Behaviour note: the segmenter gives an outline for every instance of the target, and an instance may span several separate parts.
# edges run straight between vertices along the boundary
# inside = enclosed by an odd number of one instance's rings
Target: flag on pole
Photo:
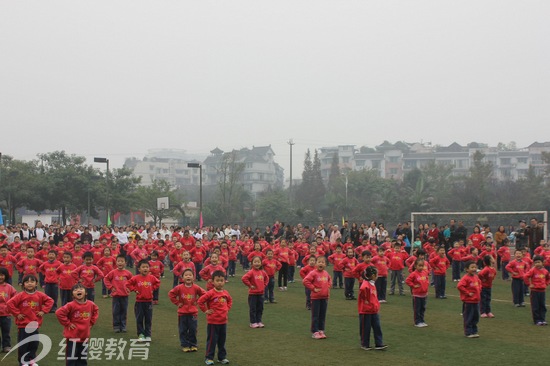
[[[3,225],[4,223],[3,221],[3,217],[1,207],[0,210],[0,225]]]
[[[107,226],[111,226],[112,224],[110,216],[110,213],[108,213],[107,216]]]
[[[199,223],[199,228],[202,228],[203,226],[203,219],[202,212],[200,212]]]
[[[343,215],[342,218],[342,226],[344,226],[345,220]]]

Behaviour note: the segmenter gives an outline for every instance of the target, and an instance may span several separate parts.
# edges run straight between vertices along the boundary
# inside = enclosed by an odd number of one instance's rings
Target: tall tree
[[[479,211],[486,210],[489,204],[488,195],[490,185],[492,181],[492,177],[493,167],[491,162],[484,162],[485,155],[479,150],[477,150],[473,155],[473,164],[470,170],[470,176],[465,178],[464,191],[464,201],[466,204],[468,209],[472,211]]]

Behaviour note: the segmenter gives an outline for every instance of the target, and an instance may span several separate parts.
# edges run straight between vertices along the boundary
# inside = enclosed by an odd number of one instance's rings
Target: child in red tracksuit
[[[378,250],[378,255],[374,257],[371,262],[377,269],[377,278],[375,283],[379,302],[382,303],[386,303],[386,297],[387,281],[389,260],[384,254],[384,249],[380,247]]]
[[[360,329],[361,349],[366,350],[372,350],[370,343],[370,333],[372,328],[374,335],[375,345],[374,349],[379,350],[385,350],[388,346],[383,343],[383,337],[380,322],[379,312],[380,306],[375,285],[377,274],[376,267],[372,266],[367,267],[362,276],[364,280],[361,285],[359,293],[358,305],[358,309],[360,321]]]
[[[342,262],[346,255],[342,251],[342,245],[337,245],[334,253],[329,256],[328,259],[331,264],[333,264],[333,279],[332,288],[336,290],[337,284],[341,290],[343,287],[343,269]]]
[[[276,272],[282,268],[282,264],[277,260],[273,258],[274,254],[273,250],[269,249],[266,252],[266,259],[262,260],[262,265],[269,278],[268,283],[264,291],[264,303],[270,302],[271,303],[275,303],[277,302],[274,297],[274,288],[275,282],[274,277]]]
[[[262,268],[262,260],[258,255],[252,258],[252,269],[245,274],[242,278],[242,282],[249,288],[248,302],[249,306],[250,328],[263,328],[264,326],[262,320],[264,301],[263,297],[265,289],[269,282],[269,278],[266,272]]]
[[[127,283],[127,290],[136,292],[136,302],[134,308],[137,327],[138,340],[144,342],[151,342],[151,335],[153,308],[152,309],[153,291],[159,288],[160,282],[157,278],[149,273],[150,269],[149,264],[147,260],[143,260],[138,263],[137,268],[140,274],[132,277]]]
[[[210,256],[210,264],[206,265],[199,273],[200,277],[207,282],[207,290],[210,290],[214,288],[212,281],[212,275],[217,271],[221,271],[225,274],[226,272],[223,266],[219,262],[219,255],[216,253],[212,253]]]
[[[183,283],[170,290],[168,295],[171,302],[178,306],[178,322],[180,346],[183,352],[194,352],[198,351],[197,344],[198,308],[197,307],[197,302],[200,297],[206,293],[201,287],[193,283],[194,277],[194,272],[190,269],[185,269],[182,275]]]
[[[448,255],[452,260],[451,264],[452,268],[452,276],[453,282],[458,282],[460,279],[460,271],[461,273],[460,267],[462,260],[463,252],[463,248],[461,247],[459,242],[457,241],[458,242],[454,242],[453,247],[450,251],[449,249]]]
[[[525,273],[529,271],[529,266],[526,261],[523,260],[523,254],[520,250],[516,250],[514,254],[515,258],[514,260],[509,262],[505,267],[508,272],[512,275],[512,291],[514,306],[517,307],[525,307],[524,296],[524,277]]]
[[[345,290],[344,291],[346,300],[355,300],[354,292],[355,278],[355,271],[354,273],[355,268],[358,264],[353,248],[348,248],[346,252],[346,257],[341,261],[343,269],[344,283]]]
[[[413,300],[413,304],[414,322],[415,326],[420,328],[428,326],[425,322],[424,317],[425,314],[427,297],[430,283],[429,277],[429,273],[425,268],[425,263],[424,259],[416,259],[414,266],[414,271],[410,273],[405,282],[411,288]]]
[[[34,361],[39,344],[38,340],[34,340],[26,342],[27,338],[39,334],[39,329],[42,323],[44,315],[50,311],[53,305],[53,300],[45,294],[36,290],[38,285],[38,278],[34,275],[25,275],[22,280],[23,287],[24,291],[17,294],[6,303],[9,311],[15,318],[15,322],[18,328],[18,357],[19,365],[32,365]],[[26,329],[32,321],[36,324],[36,328]]]
[[[114,333],[126,333],[127,331],[126,327],[127,321],[128,299],[129,291],[127,288],[127,284],[133,275],[130,271],[126,270],[126,256],[123,254],[119,254],[116,259],[116,268],[109,272],[104,279],[105,286],[110,290],[112,299],[112,307],[113,327]]]
[[[159,257],[158,252],[154,251],[150,253],[149,267],[150,265],[150,274],[156,277],[159,281],[160,282],[161,275],[164,271],[164,265],[159,259]],[[158,305],[159,301],[159,288],[158,288],[153,291],[153,305]]]
[[[403,276],[402,272],[404,267],[404,262],[408,256],[406,252],[401,249],[401,243],[397,241],[394,245],[394,249],[390,251],[386,254],[390,262],[389,265],[389,269],[391,273],[391,278],[390,295],[394,295],[396,283],[397,283],[399,290],[399,294],[404,297],[403,282]]]
[[[550,273],[543,267],[544,259],[542,256],[535,256],[533,259],[533,267],[524,276],[525,284],[529,287],[530,291],[531,308],[534,324],[540,326],[548,325],[545,319],[547,310],[545,303],[545,295],[546,289],[550,284]]]
[[[446,287],[446,271],[450,266],[450,262],[446,255],[444,246],[440,246],[437,250],[437,252],[429,262],[433,270],[434,276],[434,280],[435,294],[436,298],[441,299],[446,299],[445,291]]]
[[[509,280],[509,274],[506,268],[511,259],[510,249],[509,246],[509,241],[504,239],[502,247],[499,248],[497,252],[498,256],[500,256],[502,275],[502,279],[505,280]]]
[[[225,271],[215,271],[212,276],[213,289],[209,290],[204,295],[199,298],[198,303],[199,308],[206,314],[207,322],[207,335],[206,358],[205,363],[208,365],[214,365],[215,348],[218,347],[218,361],[222,364],[229,364],[229,360],[226,358],[227,354],[225,344],[227,331],[228,313],[232,306],[232,299],[228,291],[224,290],[225,280]]]
[[[44,292],[54,300],[54,304],[49,313],[54,313],[57,309],[58,289],[58,285],[59,279],[57,273],[57,268],[62,264],[57,259],[56,261],[57,253],[55,250],[50,250],[47,255],[47,261],[43,262],[39,267],[39,271],[44,275]]]
[[[196,269],[197,267],[195,263],[191,261],[191,253],[186,251],[181,254],[182,260],[177,263],[174,267],[172,273],[173,271],[174,278],[173,287],[175,287],[183,282],[182,276],[183,272],[187,269],[191,269],[195,278],[196,274]]]
[[[103,272],[95,265],[93,263],[93,252],[86,252],[83,256],[84,264],[78,267],[72,274],[74,279],[78,282],[82,283],[86,289],[86,298],[91,301],[94,301],[95,297],[95,282],[101,281],[104,276]]]
[[[86,288],[81,284],[75,284],[72,290],[74,300],[59,308],[55,313],[60,324],[64,327],[63,336],[66,340],[66,366],[83,366],[87,365],[87,342],[90,336],[90,329],[97,321],[99,314],[99,310],[97,305],[91,301],[86,299]]]
[[[312,304],[311,315],[312,319],[311,324],[311,328],[312,338],[317,339],[323,339],[327,338],[325,332],[325,323],[328,304],[328,300],[330,295],[331,281],[330,275],[325,271],[326,263],[326,259],[323,255],[316,258],[315,266],[315,270],[311,271],[303,280],[304,286],[311,291],[311,300]]]
[[[316,258],[312,256],[308,258],[308,263],[304,266],[302,267],[299,274],[303,282],[303,280],[311,271],[315,270],[315,266]],[[306,287],[305,286],[306,304],[306,308],[307,310],[311,310],[311,290],[310,290]]]
[[[0,326],[2,341],[2,350],[5,354],[11,350],[11,339],[10,335],[11,325],[11,317],[6,304],[12,298],[16,295],[16,291],[9,282],[10,277],[8,269],[0,266]]]
[[[460,297],[463,302],[463,309],[464,331],[466,337],[471,338],[477,338],[479,337],[477,324],[479,320],[479,308],[481,289],[481,281],[477,275],[477,264],[471,260],[465,263],[466,276],[465,274],[456,287],[460,293]]]
[[[72,288],[77,282],[73,276],[73,272],[75,271],[77,267],[72,261],[72,252],[65,252],[63,255],[63,262],[57,269],[56,273],[58,277],[59,281],[60,295],[61,303],[61,307],[71,301],[72,293]]]
[[[482,288],[481,291],[481,304],[480,306],[481,318],[494,318],[494,315],[491,311],[491,296],[493,280],[495,279],[496,275],[496,270],[494,267],[495,263],[495,259],[491,255],[487,255],[483,257],[484,268],[478,274],[478,276],[481,281]]]

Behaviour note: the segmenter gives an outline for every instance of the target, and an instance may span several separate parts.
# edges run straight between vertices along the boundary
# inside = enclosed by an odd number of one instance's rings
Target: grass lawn
[[[267,326],[262,329],[249,329],[247,290],[240,280],[243,272],[238,270],[237,276],[225,285],[233,298],[233,307],[230,313],[226,347],[231,365],[363,365],[371,362],[395,365],[453,365],[476,364],[496,365],[523,364],[543,364],[541,357],[549,354],[550,327],[537,327],[532,324],[530,308],[514,308],[511,302],[510,283],[498,279],[494,281],[492,305],[495,319],[481,319],[479,325],[480,339],[468,339],[463,336],[461,305],[455,285],[450,279],[450,271],[447,277],[447,300],[437,300],[433,298],[434,288],[430,289],[426,315],[427,328],[414,328],[412,320],[412,302],[407,288],[407,296],[388,296],[388,304],[382,304],[380,313],[384,340],[390,347],[385,351],[364,351],[359,348],[357,305],[355,301],[345,301],[342,289],[332,290],[328,310],[326,330],[328,340],[312,340],[309,330],[310,314],[305,308],[304,288],[300,282],[290,284],[287,292],[276,291],[277,304],[265,304],[263,321]],[[122,365],[148,364],[169,365],[175,364],[194,365],[204,364],[204,349],[206,333],[205,314],[199,314],[199,352],[184,354],[179,347],[176,307],[166,298],[173,279],[169,272],[167,278],[162,280],[161,295],[161,304],[154,307],[152,341],[149,350],[149,361],[127,360],[129,343],[126,347],[124,360],[116,360],[116,355],[109,361],[103,353],[100,360],[88,361],[92,365],[107,365],[113,362]],[[100,308],[100,317],[98,323],[92,330],[92,338],[136,339],[133,306],[135,295],[131,295],[130,301],[127,334],[113,334],[111,323],[111,300],[98,297],[96,302]],[[41,332],[50,336],[53,342],[53,350],[39,365],[61,365],[65,362],[57,359],[62,330],[54,315],[46,316]],[[3,365],[17,365],[15,353],[3,360]],[[16,343],[16,331],[12,325],[12,346]]]

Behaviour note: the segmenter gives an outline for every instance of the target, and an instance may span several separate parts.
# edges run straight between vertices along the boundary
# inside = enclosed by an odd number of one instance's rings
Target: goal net
[[[503,225],[508,233],[518,228],[520,220],[525,220],[528,226],[530,223],[530,219],[535,218],[544,225],[544,239],[548,238],[547,211],[521,211],[493,212],[411,212],[411,231],[417,229],[420,224],[426,224],[430,225],[434,222],[441,226],[448,224],[452,218],[457,222],[462,220],[470,235],[473,227],[478,223],[482,225],[489,225],[493,234],[501,224]]]

